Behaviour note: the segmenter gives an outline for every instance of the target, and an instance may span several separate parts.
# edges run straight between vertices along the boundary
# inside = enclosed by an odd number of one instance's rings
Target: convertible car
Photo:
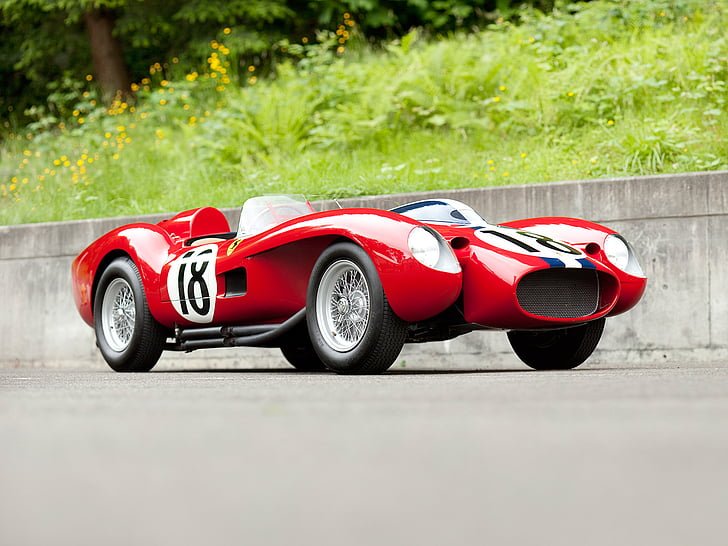
[[[135,223],[113,230],[92,243],[72,263],[73,295],[82,318],[95,329],[98,349],[112,369],[123,372],[150,371],[165,350],[190,352],[196,349],[243,346],[278,347],[290,364],[301,370],[327,370],[351,374],[381,373],[390,367],[406,343],[447,340],[475,330],[504,330],[517,356],[530,367],[541,370],[576,368],[592,354],[600,339],[606,318],[620,314],[638,304],[647,283],[631,245],[612,229],[584,220],[560,217],[535,218],[493,225],[464,203],[446,199],[429,199],[386,210],[354,208],[316,212],[305,199],[282,195],[251,198],[243,205],[237,231],[232,231],[222,211],[209,207],[188,210],[157,224]]]

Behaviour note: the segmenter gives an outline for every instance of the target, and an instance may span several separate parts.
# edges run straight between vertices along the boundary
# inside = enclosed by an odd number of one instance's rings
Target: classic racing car
[[[383,372],[391,366],[406,343],[446,340],[476,330],[504,330],[518,358],[534,369],[572,369],[588,359],[599,342],[606,318],[622,313],[639,303],[647,282],[630,243],[611,229],[585,220],[559,217],[534,218],[493,225],[464,203],[447,199],[428,199],[386,210],[354,208],[316,212],[305,199],[281,195],[250,198],[242,207],[238,229],[233,232],[220,209],[206,207],[189,210],[156,224],[135,223],[113,230],[92,243],[72,263],[73,295],[82,318],[95,329],[98,349],[112,369],[123,372],[150,371],[165,350],[190,351],[206,348],[248,346],[277,347],[294,368],[356,374]]]

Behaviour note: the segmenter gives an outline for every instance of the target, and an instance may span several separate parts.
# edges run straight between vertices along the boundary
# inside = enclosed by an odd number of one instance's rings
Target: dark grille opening
[[[519,304],[526,311],[534,315],[557,318],[576,318],[591,315],[597,311],[599,300],[599,284],[598,275],[595,270],[582,269],[554,268],[527,274],[519,283],[516,291]]]

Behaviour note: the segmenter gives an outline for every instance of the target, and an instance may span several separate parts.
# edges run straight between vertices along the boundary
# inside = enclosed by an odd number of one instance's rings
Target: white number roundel
[[[490,226],[475,230],[475,235],[485,243],[511,252],[530,255],[548,260],[552,259],[562,263],[561,267],[569,267],[580,268],[589,266],[586,256],[583,252],[567,244],[543,235],[516,229],[497,226]]]
[[[218,249],[216,245],[206,245],[190,250],[174,261],[170,267],[167,279],[167,287],[173,307],[183,318],[196,323],[208,323],[212,321],[214,313],[217,290],[217,284],[215,272],[216,258]]]

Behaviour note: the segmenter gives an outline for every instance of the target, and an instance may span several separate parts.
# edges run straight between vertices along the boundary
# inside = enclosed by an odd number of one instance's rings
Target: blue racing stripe
[[[563,268],[565,267],[565,263],[560,260],[556,258],[541,257],[541,259],[548,263],[551,268]]]
[[[584,269],[596,269],[596,267],[591,261],[586,258],[581,258],[576,260],[581,264]]]
[[[391,209],[391,212],[402,214],[409,211],[417,209],[434,205],[448,205],[445,202],[436,200],[428,200],[407,204]]]

